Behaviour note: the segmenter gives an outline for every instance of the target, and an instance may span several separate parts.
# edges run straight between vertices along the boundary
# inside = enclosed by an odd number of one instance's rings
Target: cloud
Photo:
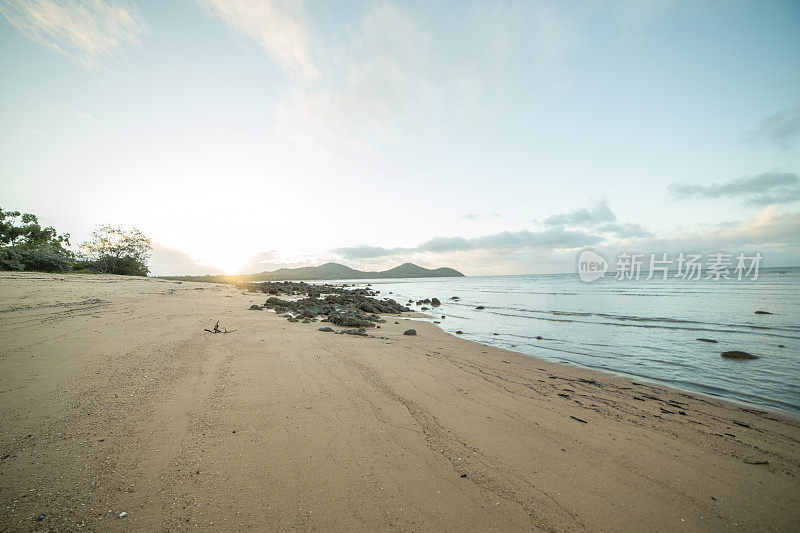
[[[792,108],[784,109],[762,120],[755,131],[747,131],[744,135],[747,140],[758,142],[766,142],[782,149],[787,149],[800,138],[800,104]]]
[[[618,222],[616,214],[612,210],[604,199],[591,207],[574,210],[567,213],[552,215],[544,220],[545,226],[558,227],[568,226],[584,228],[589,228],[601,233],[609,233],[619,238],[625,239],[632,238],[643,238],[652,236],[652,234],[639,224]]]
[[[334,250],[337,255],[366,269],[385,269],[405,259],[432,267],[448,265],[471,274],[526,273],[537,272],[573,272],[577,250],[590,246],[611,258],[623,251],[641,253],[711,253],[722,251],[729,253],[745,252],[750,253],[761,252],[770,266],[797,264],[800,253],[800,212],[780,212],[777,206],[770,206],[748,219],[654,237],[648,233],[631,245],[606,240],[600,235],[567,231],[557,227],[538,232],[531,231],[505,232],[473,238],[457,237],[441,237],[432,239],[412,248],[351,247]],[[618,233],[632,233],[625,223],[622,228],[612,228]]]
[[[566,230],[562,228],[550,228],[546,230],[535,232],[527,230],[513,232],[509,231],[471,238],[459,237],[437,237],[424,242],[414,248],[385,248],[366,245],[338,248],[331,251],[344,258],[353,260],[370,259],[401,255],[409,255],[425,253],[438,253],[496,250],[539,250],[572,249],[593,245],[603,240],[602,237],[578,231]]]
[[[795,173],[769,172],[728,181],[720,184],[700,185],[684,183],[670,185],[668,189],[671,195],[677,199],[704,198],[742,198],[745,204],[760,206],[781,203],[790,203],[800,199],[800,177]]]
[[[773,205],[765,208],[754,216],[742,221],[720,223],[708,229],[678,233],[662,239],[652,244],[688,251],[698,251],[711,252],[721,250],[735,250],[743,248],[766,250],[781,247],[800,247],[800,212],[780,212],[777,206]]]
[[[606,233],[612,233],[617,237],[625,239],[630,238],[641,238],[650,237],[653,235],[641,225],[633,223],[621,223],[614,222],[605,224],[597,228],[598,231]]]
[[[462,216],[469,220],[476,220],[484,218],[502,218],[500,214],[496,212],[489,213],[469,213]]]
[[[210,16],[221,20],[234,32],[258,43],[290,78],[274,108],[277,135],[301,144],[337,148],[343,145],[361,149],[383,139],[418,138],[422,132],[435,137],[439,126],[451,125],[453,120],[475,117],[482,108],[508,106],[504,90],[524,90],[529,100],[541,95],[548,86],[560,86],[559,61],[575,38],[560,9],[546,1],[499,4],[473,3],[460,10],[434,11],[424,18],[407,5],[385,2],[371,3],[348,24],[326,34],[315,28],[302,0],[194,0]]]
[[[588,226],[608,222],[614,222],[617,220],[616,216],[611,210],[606,201],[601,201],[591,208],[584,208],[576,210],[563,214],[552,215],[544,220],[544,224],[550,226],[564,225],[583,226]]]
[[[603,241],[602,237],[588,234],[584,232],[568,230],[561,228],[551,228],[536,232],[525,230],[514,232],[506,231],[490,235],[467,239],[460,238],[448,239],[439,238],[430,240],[420,245],[419,249],[423,251],[453,251],[477,249],[568,249],[591,245]]]
[[[344,247],[331,250],[331,252],[346,259],[373,259],[406,253],[410,250],[403,248],[385,248],[376,246],[362,245],[350,247]]]
[[[360,22],[337,42],[331,41],[325,43],[318,83],[296,83],[290,86],[275,108],[279,134],[301,143],[351,144],[364,139],[373,139],[377,136],[396,136],[408,131],[421,131],[442,109],[439,76],[432,59],[432,36],[410,12],[388,3],[379,3],[369,8]]]
[[[195,0],[208,15],[219,18],[234,31],[256,41],[279,67],[298,79],[315,79],[319,73],[312,57],[310,40],[311,32],[311,25],[304,3],[300,1],[284,0]]]
[[[85,110],[80,109],[76,111],[76,114],[81,118],[85,120],[91,121],[95,120],[95,117],[91,114],[85,111]]]
[[[0,0],[0,13],[28,39],[46,46],[71,58],[87,69],[98,69],[111,60],[126,46],[140,46],[139,36],[147,32],[147,26],[136,6],[114,0],[88,0],[81,2],[74,0],[40,0],[36,1],[14,0]]]

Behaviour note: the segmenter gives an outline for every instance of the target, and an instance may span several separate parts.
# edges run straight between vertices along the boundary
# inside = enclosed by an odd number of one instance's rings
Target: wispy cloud
[[[800,104],[794,107],[782,110],[762,120],[756,129],[745,133],[745,139],[756,142],[765,142],[785,150],[800,139]]]
[[[279,67],[299,79],[315,79],[319,74],[311,53],[311,24],[303,2],[287,0],[195,0],[211,16],[217,17],[226,23],[232,30],[257,42]]]
[[[490,219],[492,218],[497,219],[502,218],[500,214],[496,212],[492,212],[488,213],[468,213],[462,216],[469,220]]]
[[[755,215],[745,220],[732,223],[720,224],[705,231],[699,231],[691,233],[681,233],[670,237],[667,241],[674,246],[680,245],[686,250],[710,250],[733,249],[739,247],[765,248],[779,246],[800,246],[800,212],[780,212],[777,206],[773,205],[765,208]]]
[[[290,86],[275,108],[279,135],[304,143],[332,144],[357,142],[361,139],[401,135],[407,131],[422,131],[440,111],[442,101],[434,62],[432,58],[432,35],[410,12],[388,3],[381,3],[369,8],[359,23],[338,41],[325,43],[321,63],[320,78],[315,84],[297,83]]]
[[[342,31],[325,34],[315,27],[302,0],[195,0],[208,15],[219,19],[237,33],[260,44],[278,67],[290,74],[283,96],[274,106],[278,135],[318,147],[345,144],[358,146],[380,139],[416,138],[423,132],[433,133],[438,123],[471,116],[481,107],[505,102],[502,92],[508,87],[518,87],[516,79],[532,79],[541,86],[548,86],[558,79],[553,70],[574,38],[569,26],[553,4],[545,1],[490,4],[474,3],[431,20],[402,3],[385,1],[368,4],[364,12]],[[536,97],[537,88],[525,87],[531,99]],[[535,72],[537,77],[520,76],[522,64],[526,73]]]
[[[584,208],[561,214],[553,215],[545,219],[544,223],[549,226],[564,225],[571,225],[584,226],[617,221],[616,216],[605,201],[602,201],[590,208]]]
[[[0,0],[0,12],[13,25],[29,39],[46,46],[73,59],[85,68],[93,70],[106,66],[125,46],[140,46],[140,35],[147,33],[147,26],[136,6],[115,0],[88,0],[81,2],[74,0],[38,0],[34,1],[18,0]]]
[[[649,237],[653,235],[639,224],[618,222],[617,216],[611,209],[607,202],[603,200],[588,208],[583,208],[560,214],[550,216],[543,221],[545,225],[553,227],[561,227],[565,226],[583,228],[590,228],[594,231],[615,236],[624,239]]]
[[[753,176],[730,180],[723,183],[707,185],[700,185],[687,183],[670,185],[668,189],[671,195],[677,199],[704,198],[714,199],[719,198],[739,198],[749,205],[764,206],[772,204],[789,203],[800,200],[800,177],[795,173],[768,172]]]

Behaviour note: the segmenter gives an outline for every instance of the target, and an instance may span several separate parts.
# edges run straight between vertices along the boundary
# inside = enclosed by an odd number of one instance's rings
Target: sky
[[[153,240],[152,274],[240,273],[336,261],[360,269],[385,269],[407,261],[428,267],[451,266],[469,275],[572,272],[578,252],[588,247],[612,256],[620,252],[761,252],[765,266],[800,266],[800,1],[500,1],[340,2],[264,0],[85,0],[0,0],[0,208],[33,213],[80,245],[100,223],[137,227]]]

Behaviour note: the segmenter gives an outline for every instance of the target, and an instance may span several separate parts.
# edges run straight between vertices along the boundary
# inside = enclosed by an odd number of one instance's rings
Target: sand
[[[545,530],[550,531],[721,530],[796,530],[800,524],[800,421],[795,417],[491,348],[446,334],[430,323],[391,319],[369,338],[318,332],[319,324],[295,324],[266,311],[247,310],[266,298],[230,286],[123,277],[0,273],[0,530],[256,530]],[[234,333],[213,335],[203,331],[217,321]],[[418,336],[401,334],[413,325]]]

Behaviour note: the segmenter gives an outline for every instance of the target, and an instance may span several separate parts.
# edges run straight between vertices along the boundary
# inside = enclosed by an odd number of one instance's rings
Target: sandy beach
[[[263,303],[265,296],[224,285],[109,276],[0,273],[0,531],[57,530],[291,530],[540,530],[553,531],[796,530],[800,524],[800,421],[795,417],[488,347],[448,335],[431,324],[392,317],[368,338],[319,332],[320,323],[291,323],[267,311],[249,311],[249,305]],[[207,334],[217,321],[232,334]],[[402,335],[411,326],[418,336]]]

